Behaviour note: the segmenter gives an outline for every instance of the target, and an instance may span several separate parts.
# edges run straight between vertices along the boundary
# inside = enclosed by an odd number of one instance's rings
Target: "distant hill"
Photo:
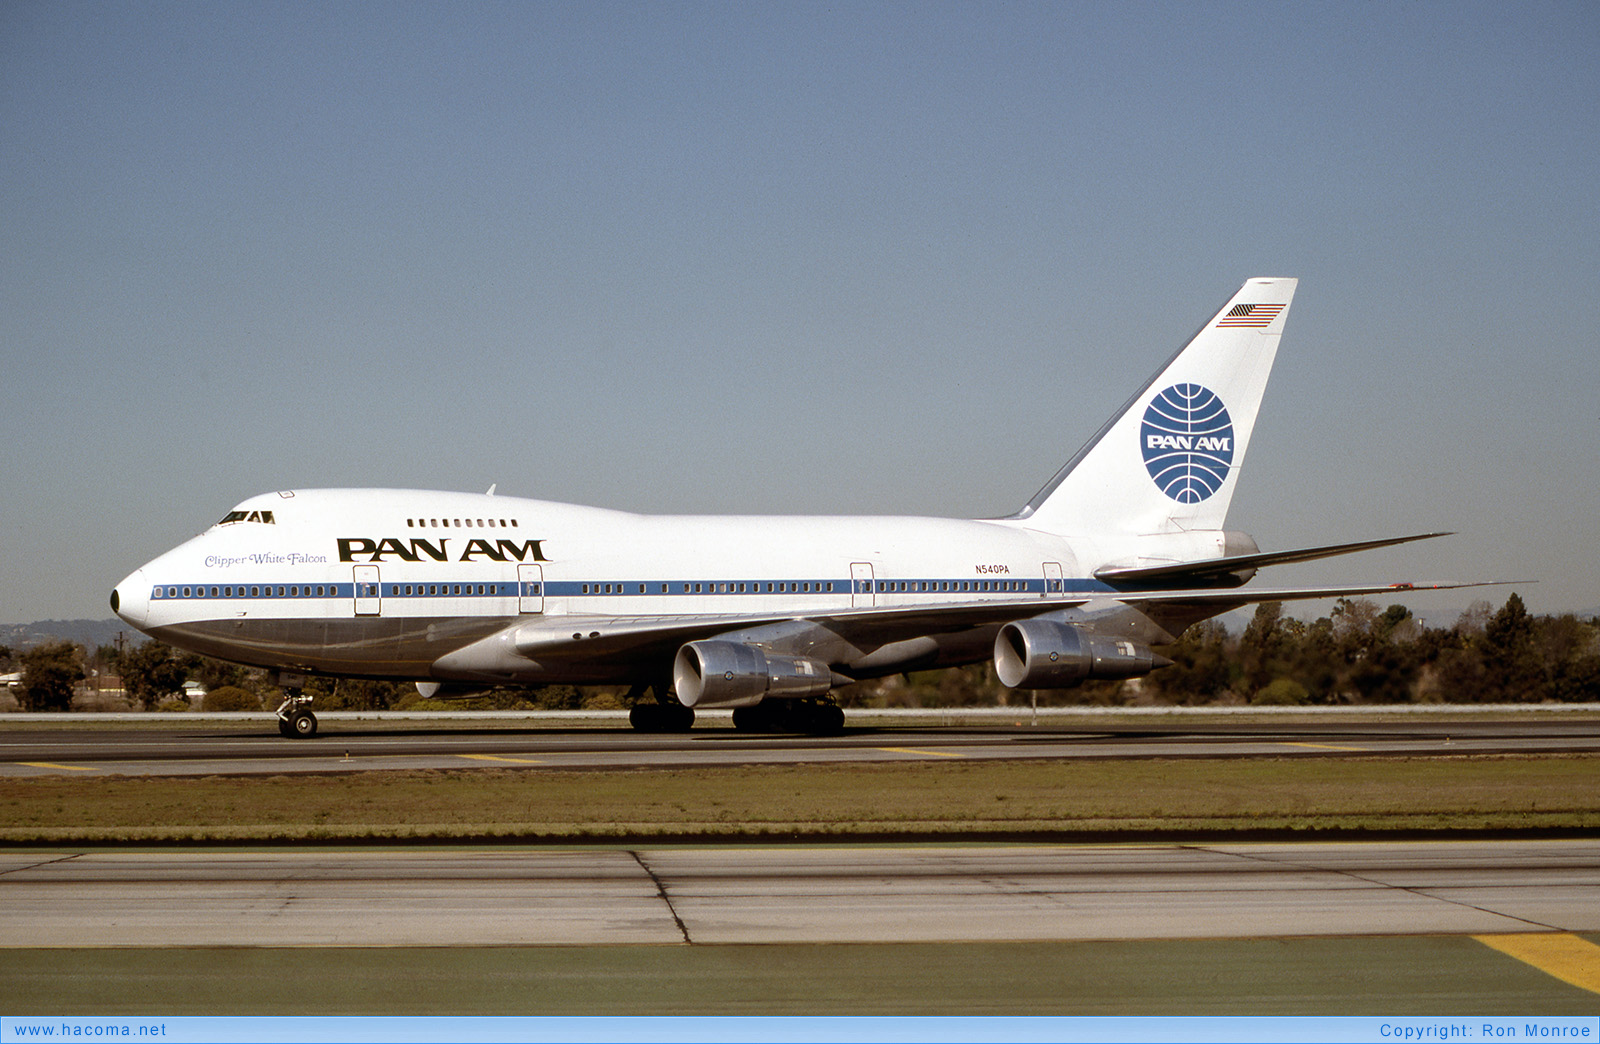
[[[97,646],[113,644],[119,632],[126,633],[130,642],[140,644],[146,637],[118,619],[92,620],[75,620],[50,620],[24,624],[0,625],[0,644],[19,650],[51,642],[65,640],[75,642],[91,650]]]

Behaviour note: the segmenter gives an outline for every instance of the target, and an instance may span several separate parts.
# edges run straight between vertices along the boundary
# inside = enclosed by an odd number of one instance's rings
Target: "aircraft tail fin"
[[[1248,280],[1154,376],[1127,402],[1013,519],[1030,527],[1061,534],[1111,532],[1146,535],[1222,528],[1298,280],[1291,278],[1255,278]]]

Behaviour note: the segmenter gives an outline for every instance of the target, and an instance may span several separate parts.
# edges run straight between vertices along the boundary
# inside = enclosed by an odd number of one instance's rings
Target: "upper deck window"
[[[241,522],[254,522],[268,524],[275,524],[273,511],[245,511],[235,510],[228,513],[224,518],[219,521],[218,525],[226,525]]]

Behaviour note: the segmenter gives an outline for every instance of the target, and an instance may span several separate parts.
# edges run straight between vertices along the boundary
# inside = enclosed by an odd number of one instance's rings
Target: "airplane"
[[[426,698],[455,698],[497,685],[626,684],[635,703],[630,723],[644,732],[685,732],[701,708],[731,708],[739,730],[826,733],[841,730],[845,718],[831,690],[870,678],[992,661],[1003,685],[1030,690],[1141,676],[1172,662],[1156,652],[1198,622],[1252,603],[1474,586],[1466,583],[1389,583],[1300,588],[1244,587],[1259,569],[1448,535],[1441,532],[1264,553],[1249,535],[1223,527],[1298,280],[1252,277],[1222,305],[1021,509],[1006,517],[970,520],[927,517],[659,516],[497,495],[394,489],[305,489],[267,493],[244,500],[206,531],[134,571],[111,592],[112,611],[132,626],[178,648],[271,671],[284,694],[276,719],[285,737],[312,737],[318,725],[302,686],[313,675],[411,680]]]

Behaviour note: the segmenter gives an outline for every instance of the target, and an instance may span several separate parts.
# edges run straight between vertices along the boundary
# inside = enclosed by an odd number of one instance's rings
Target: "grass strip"
[[[1204,834],[1274,831],[1332,832],[1543,831],[1600,832],[1600,755],[1434,758],[939,762],[786,765],[587,771],[494,768],[258,777],[13,777],[0,779],[0,841],[12,843],[404,839],[608,840],[621,838],[750,839],[914,836],[959,833],[977,836]]]

